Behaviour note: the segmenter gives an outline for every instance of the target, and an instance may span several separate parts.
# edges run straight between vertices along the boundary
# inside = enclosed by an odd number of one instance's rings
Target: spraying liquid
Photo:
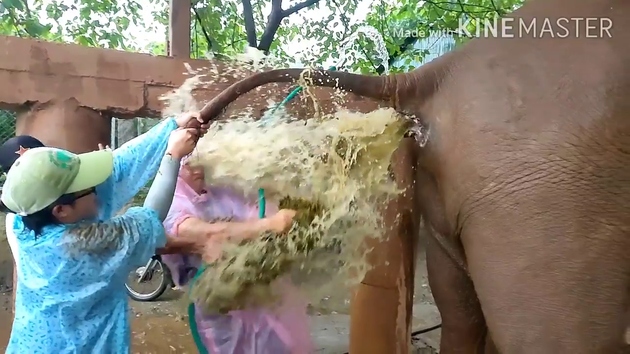
[[[199,142],[189,161],[192,165],[203,166],[208,184],[235,187],[248,195],[255,195],[259,188],[264,188],[267,201],[283,208],[295,209],[298,213],[290,230],[280,235],[269,233],[252,240],[236,240],[222,245],[217,258],[207,259],[208,266],[190,291],[190,296],[207,313],[221,313],[256,306],[271,307],[279,299],[272,286],[289,275],[313,303],[319,301],[333,288],[349,288],[361,281],[368,268],[365,258],[367,251],[364,242],[367,238],[381,237],[386,233],[380,208],[399,193],[389,173],[390,158],[409,126],[408,122],[391,109],[380,109],[367,114],[356,113],[340,110],[331,116],[293,117],[281,109],[268,114],[265,120],[255,120],[244,111],[226,121],[214,122],[208,132]],[[178,90],[164,98],[167,107],[164,111],[171,115],[186,108],[197,107],[190,93],[201,82],[197,76],[190,79]],[[306,86],[304,94],[311,95]]]
[[[315,271],[322,280],[322,272],[331,278],[340,277],[349,281],[351,272],[360,279],[366,272],[365,264],[361,264],[365,250],[362,244],[366,236],[379,236],[385,232],[378,208],[398,192],[388,172],[390,158],[406,130],[406,125],[392,109],[375,111],[367,115],[345,112],[340,112],[327,119],[309,119],[305,121],[277,119],[264,125],[257,121],[235,120],[215,125],[200,142],[191,163],[205,168],[207,178],[213,184],[233,186],[252,196],[260,188],[264,188],[268,200],[282,208],[296,209],[298,213],[292,229],[285,235],[265,235],[261,238],[226,245],[218,260],[213,261],[197,281],[192,293],[193,298],[201,302],[209,313],[215,313],[261,305],[267,306],[276,300],[270,285],[282,275],[298,272],[301,278],[294,280],[306,287],[311,280],[308,276]]]
[[[345,61],[349,58],[349,54],[353,52],[352,47],[353,44],[360,39],[360,35],[362,34],[374,43],[377,59],[379,59],[384,68],[383,74],[386,75],[389,73],[389,56],[383,37],[378,31],[378,30],[371,26],[360,26],[354,33],[350,35],[343,45],[340,48],[339,53],[341,53],[340,58],[341,62]],[[359,53],[359,55],[366,55],[363,53]]]

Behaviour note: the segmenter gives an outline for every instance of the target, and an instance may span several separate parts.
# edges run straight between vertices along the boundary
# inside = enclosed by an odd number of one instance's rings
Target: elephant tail
[[[292,82],[302,76],[314,86],[337,88],[362,96],[387,102],[396,110],[411,104],[416,105],[421,103],[433,95],[438,89],[440,83],[448,70],[453,54],[448,52],[447,54],[430,62],[411,72],[402,74],[394,74],[387,76],[370,76],[330,70],[282,69],[272,70],[252,75],[231,85],[205,105],[201,112],[202,119],[207,122],[214,119],[231,103],[244,94],[258,87],[269,83]]]

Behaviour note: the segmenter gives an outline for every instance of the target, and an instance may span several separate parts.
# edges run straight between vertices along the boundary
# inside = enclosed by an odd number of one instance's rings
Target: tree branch
[[[286,10],[282,10],[282,0],[272,0],[272,6],[270,14],[269,13],[267,24],[257,47],[260,50],[268,54],[276,33],[283,19],[303,9],[318,3],[321,0],[307,0],[301,3],[295,5]],[[247,1],[249,0],[242,0]]]
[[[348,37],[350,34],[350,19],[348,18],[338,2],[338,1],[334,0],[330,0],[337,8],[340,12],[341,21],[344,26],[344,32],[342,35],[341,41],[339,42],[344,42]],[[380,32],[383,33],[385,32]]]
[[[471,7],[483,10],[470,11],[472,10],[460,11],[454,10],[453,7],[454,3],[450,1],[444,1],[426,0],[424,4],[429,4],[435,6],[435,7],[444,11],[465,13],[470,15],[475,14],[484,14],[488,12],[493,12],[496,10],[490,6],[478,4],[466,4],[466,6]]]
[[[257,48],[262,51],[268,54],[276,33],[280,25],[283,18],[279,13],[275,13],[272,9],[272,13],[269,15],[267,24],[264,31]]]
[[[29,18],[31,18],[31,12],[29,7],[28,2],[27,0],[17,0],[22,2],[26,13],[26,16]]]
[[[20,37],[24,37],[20,30],[23,30],[27,37],[35,38],[34,37],[28,30],[18,19],[12,8],[7,8],[7,11],[10,17],[13,22],[13,26],[15,31],[14,33]],[[19,27],[23,27],[22,29]]]
[[[257,48],[262,51],[266,54],[268,54],[272,43],[276,33],[284,17],[282,7],[282,0],[272,0],[271,5],[271,11],[269,15],[267,20],[267,24],[263,33],[260,40],[259,44]]]
[[[214,46],[214,42],[209,35],[206,29],[201,20],[201,18],[196,8],[192,6],[192,9],[195,15],[196,23],[200,25],[201,27],[202,32],[207,42],[207,51],[210,52],[212,51]]]
[[[252,5],[250,0],[241,0],[243,7],[243,14],[245,27],[247,38],[248,46],[256,48],[257,46],[256,26],[255,24]]]
[[[444,11],[457,12],[470,15],[475,14],[485,14],[489,12],[494,12],[502,16],[502,11],[495,5],[494,0],[490,0],[492,7],[474,4],[465,4],[460,0],[456,0],[456,4],[449,1],[444,1],[426,0],[425,3],[433,6]],[[395,55],[390,55],[388,61],[389,67],[391,67],[394,63],[402,54],[408,50],[413,49],[414,45],[420,38],[411,36],[404,38],[403,43],[399,46],[398,51]],[[384,66],[380,65],[376,71],[380,76],[384,71]],[[465,8],[465,6],[474,7],[482,10],[470,11]],[[455,5],[459,7],[460,11],[455,10],[455,9],[451,7]],[[456,31],[448,31],[449,34],[457,35]],[[433,26],[429,26],[430,30],[434,30]],[[451,5],[448,7],[444,7],[444,5]]]
[[[282,12],[282,0],[272,0],[271,5],[272,13],[275,12]]]
[[[282,12],[283,18],[291,15],[303,9],[314,5],[316,4],[321,0],[307,0],[305,1],[297,4],[283,11]]]

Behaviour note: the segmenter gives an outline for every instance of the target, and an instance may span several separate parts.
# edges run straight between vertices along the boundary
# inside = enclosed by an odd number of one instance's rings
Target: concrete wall
[[[35,105],[32,110],[23,113],[18,116],[16,124],[16,135],[26,134],[36,137],[47,146],[66,149],[78,153],[82,153],[96,150],[99,144],[110,145],[111,118],[105,114],[85,107],[81,107],[76,99],[72,98],[64,100],[57,100]]]
[[[194,69],[208,68],[203,72],[225,72],[226,65],[216,61],[186,60],[106,49],[82,47],[77,45],[46,42],[23,38],[0,36],[0,83],[0,109],[16,110],[33,102],[45,103],[54,100],[75,99],[79,106],[92,108],[108,115],[121,118],[144,117],[159,117],[162,106],[160,96],[180,86],[187,77],[185,67],[186,62]],[[241,110],[249,105],[257,115],[266,108],[270,99],[278,102],[288,94],[291,86],[286,84],[266,85],[261,91],[248,93],[229,107],[228,111]],[[238,78],[233,75],[221,75],[221,82],[194,91],[194,96],[203,103],[248,73],[242,73]],[[363,100],[349,93],[343,106],[353,110],[370,111],[378,106],[376,102]],[[329,89],[315,90],[326,113],[334,110]],[[311,114],[313,110],[296,100],[289,105],[289,110],[301,115]]]

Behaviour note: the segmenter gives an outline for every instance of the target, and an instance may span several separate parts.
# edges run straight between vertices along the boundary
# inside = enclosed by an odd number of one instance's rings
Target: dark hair
[[[52,211],[55,206],[62,205],[74,205],[76,199],[74,194],[64,194],[49,206],[44,209],[34,213],[26,216],[22,216],[22,220],[26,228],[27,228],[35,232],[36,236],[39,235],[44,227],[52,225],[57,225],[61,222],[54,216]]]
[[[30,215],[22,216],[22,220],[26,228],[35,232],[36,236],[40,234],[43,228],[50,225],[55,225],[60,224],[56,217],[52,214],[52,208],[46,208],[42,210]]]

